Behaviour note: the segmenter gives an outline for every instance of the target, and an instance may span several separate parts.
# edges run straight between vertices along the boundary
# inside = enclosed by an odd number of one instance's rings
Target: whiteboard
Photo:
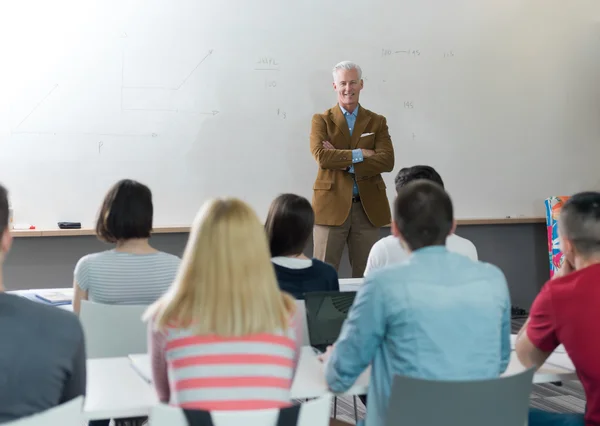
[[[454,201],[457,218],[490,218],[544,215],[543,199],[597,186],[600,181],[598,162],[600,155],[600,44],[599,7],[591,0],[369,0],[284,2],[280,0],[231,0],[216,2],[193,0],[11,0],[0,4],[0,181],[10,188],[16,222],[28,222],[40,227],[54,227],[57,221],[79,221],[90,227],[106,191],[118,178],[135,178],[149,185],[154,195],[156,226],[189,225],[202,202],[212,196],[237,196],[251,203],[262,218],[275,195],[288,191],[311,197],[317,166],[308,149],[311,115],[335,105],[336,98],[331,85],[331,67],[340,60],[354,60],[363,66],[365,82],[360,104],[387,117],[396,157],[394,172],[385,175],[390,202],[395,195],[393,177],[402,166],[427,163],[439,170]]]

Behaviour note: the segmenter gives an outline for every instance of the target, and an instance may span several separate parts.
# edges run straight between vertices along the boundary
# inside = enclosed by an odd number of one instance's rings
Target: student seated
[[[328,359],[325,373],[328,386],[335,394],[347,391],[368,365],[372,366],[368,396],[366,426],[384,425],[394,374],[434,380],[464,380],[496,378],[506,369],[510,358],[510,304],[508,288],[504,275],[498,268],[449,251],[444,243],[454,227],[453,208],[450,198],[439,184],[420,179],[401,188],[395,201],[392,232],[409,254],[407,261],[370,273],[357,294],[336,344],[328,349],[322,359]]]
[[[271,204],[265,226],[268,238],[272,258],[279,286],[282,290],[291,294],[297,299],[304,299],[304,293],[314,291],[339,291],[339,282],[336,270],[330,265],[316,259],[309,259],[303,253],[314,227],[314,212],[309,201],[303,197],[292,194],[283,194],[276,198]]]
[[[300,343],[302,322],[293,318],[296,311],[294,298],[279,290],[271,262],[264,228],[253,210],[244,202],[234,199],[215,199],[205,203],[194,221],[178,276],[170,290],[147,311],[146,317],[149,321],[149,346],[154,384],[160,400],[183,408],[210,410],[238,410],[280,408],[290,405],[290,392]]]
[[[553,413],[531,408],[528,422],[529,426],[546,425],[600,425],[600,341],[597,328],[600,318],[600,192],[583,192],[570,197],[561,209],[558,222],[561,250],[564,255],[564,264],[543,287],[532,305],[528,319],[518,334],[515,351],[523,365],[527,367],[535,366],[540,367],[557,347],[562,344],[574,365],[585,392],[587,403],[585,414],[561,413]]]
[[[73,309],[75,313],[79,313],[81,300],[89,300],[94,302],[108,304],[149,305],[162,296],[174,280],[180,261],[179,257],[156,250],[149,243],[153,220],[152,194],[148,187],[138,182],[126,179],[116,183],[106,195],[99,213],[96,226],[96,232],[99,239],[116,245],[114,249],[88,255],[79,260],[74,270],[74,292]]]
[[[79,321],[76,316],[69,312],[55,307],[34,302],[22,297],[5,293],[2,280],[2,264],[11,246],[12,240],[8,227],[9,215],[7,192],[0,184],[0,334],[2,341],[0,345],[0,424],[42,412],[86,393],[86,362],[83,331]]]
[[[364,275],[391,264],[399,263],[406,259],[409,255],[407,251],[403,249],[398,240],[393,234],[378,241],[371,249],[368,259]],[[399,171],[395,178],[396,191],[399,192],[403,187],[412,182],[419,179],[425,179],[436,183],[443,187],[445,186],[440,176],[435,169],[429,166],[421,165],[417,165],[411,167],[403,168]],[[472,242],[453,233],[446,238],[446,246],[449,251],[465,255],[474,260],[478,260],[478,256],[476,248]]]

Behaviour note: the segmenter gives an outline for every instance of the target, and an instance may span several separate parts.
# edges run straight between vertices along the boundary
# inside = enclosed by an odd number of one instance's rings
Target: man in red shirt
[[[586,192],[574,195],[565,204],[561,210],[559,220],[559,233],[561,241],[561,249],[565,256],[564,264],[554,277],[544,285],[533,304],[529,318],[519,333],[516,345],[516,352],[520,360],[526,367],[541,366],[558,345],[563,344],[576,369],[586,395],[587,403],[585,416],[578,414],[554,413],[531,409],[529,416],[529,426],[542,425],[582,425],[591,426],[600,425],[600,334],[598,330],[600,326],[600,192]]]

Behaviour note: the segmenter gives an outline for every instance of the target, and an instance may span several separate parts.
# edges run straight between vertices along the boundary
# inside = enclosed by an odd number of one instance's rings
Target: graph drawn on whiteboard
[[[159,112],[184,113],[200,115],[215,115],[219,113],[219,110],[203,111],[199,111],[180,109],[170,105],[169,100],[173,94],[182,89],[188,81],[196,72],[200,67],[213,53],[213,49],[210,49],[207,54],[203,56],[193,68],[179,84],[174,86],[131,86],[125,85],[125,53],[122,57],[121,72],[121,111],[136,111]]]
[[[41,107],[51,101],[51,95],[61,86],[57,83],[41,98],[19,122],[11,132],[11,135],[22,135],[45,136],[84,136],[127,137],[156,137],[157,133],[129,133],[107,132],[76,132],[54,131],[50,129],[36,130],[27,130],[27,126],[26,123],[32,120],[35,116],[35,112]]]
[[[45,102],[59,86],[58,84],[55,84],[49,92],[33,107],[30,111],[18,124],[15,128],[15,130],[19,129],[22,124]]]

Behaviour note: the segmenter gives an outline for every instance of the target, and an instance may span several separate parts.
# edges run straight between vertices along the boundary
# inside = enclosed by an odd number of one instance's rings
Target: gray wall
[[[490,225],[460,226],[456,233],[469,239],[476,245],[480,259],[498,265],[504,272],[508,280],[513,305],[528,309],[542,285],[549,277],[549,264],[547,250],[546,229],[544,224],[523,224],[519,225]],[[13,248],[7,259],[5,267],[5,287],[9,290],[40,288],[71,287],[73,278],[73,269],[78,259],[87,254],[112,247],[100,242],[93,236],[81,236],[79,237],[43,237],[15,238]],[[152,239],[152,244],[158,249],[181,256],[189,234],[156,234]],[[350,277],[350,266],[345,253],[340,269],[340,278]],[[382,236],[389,235],[389,228],[383,228]],[[307,256],[312,253],[312,241],[307,249]]]

